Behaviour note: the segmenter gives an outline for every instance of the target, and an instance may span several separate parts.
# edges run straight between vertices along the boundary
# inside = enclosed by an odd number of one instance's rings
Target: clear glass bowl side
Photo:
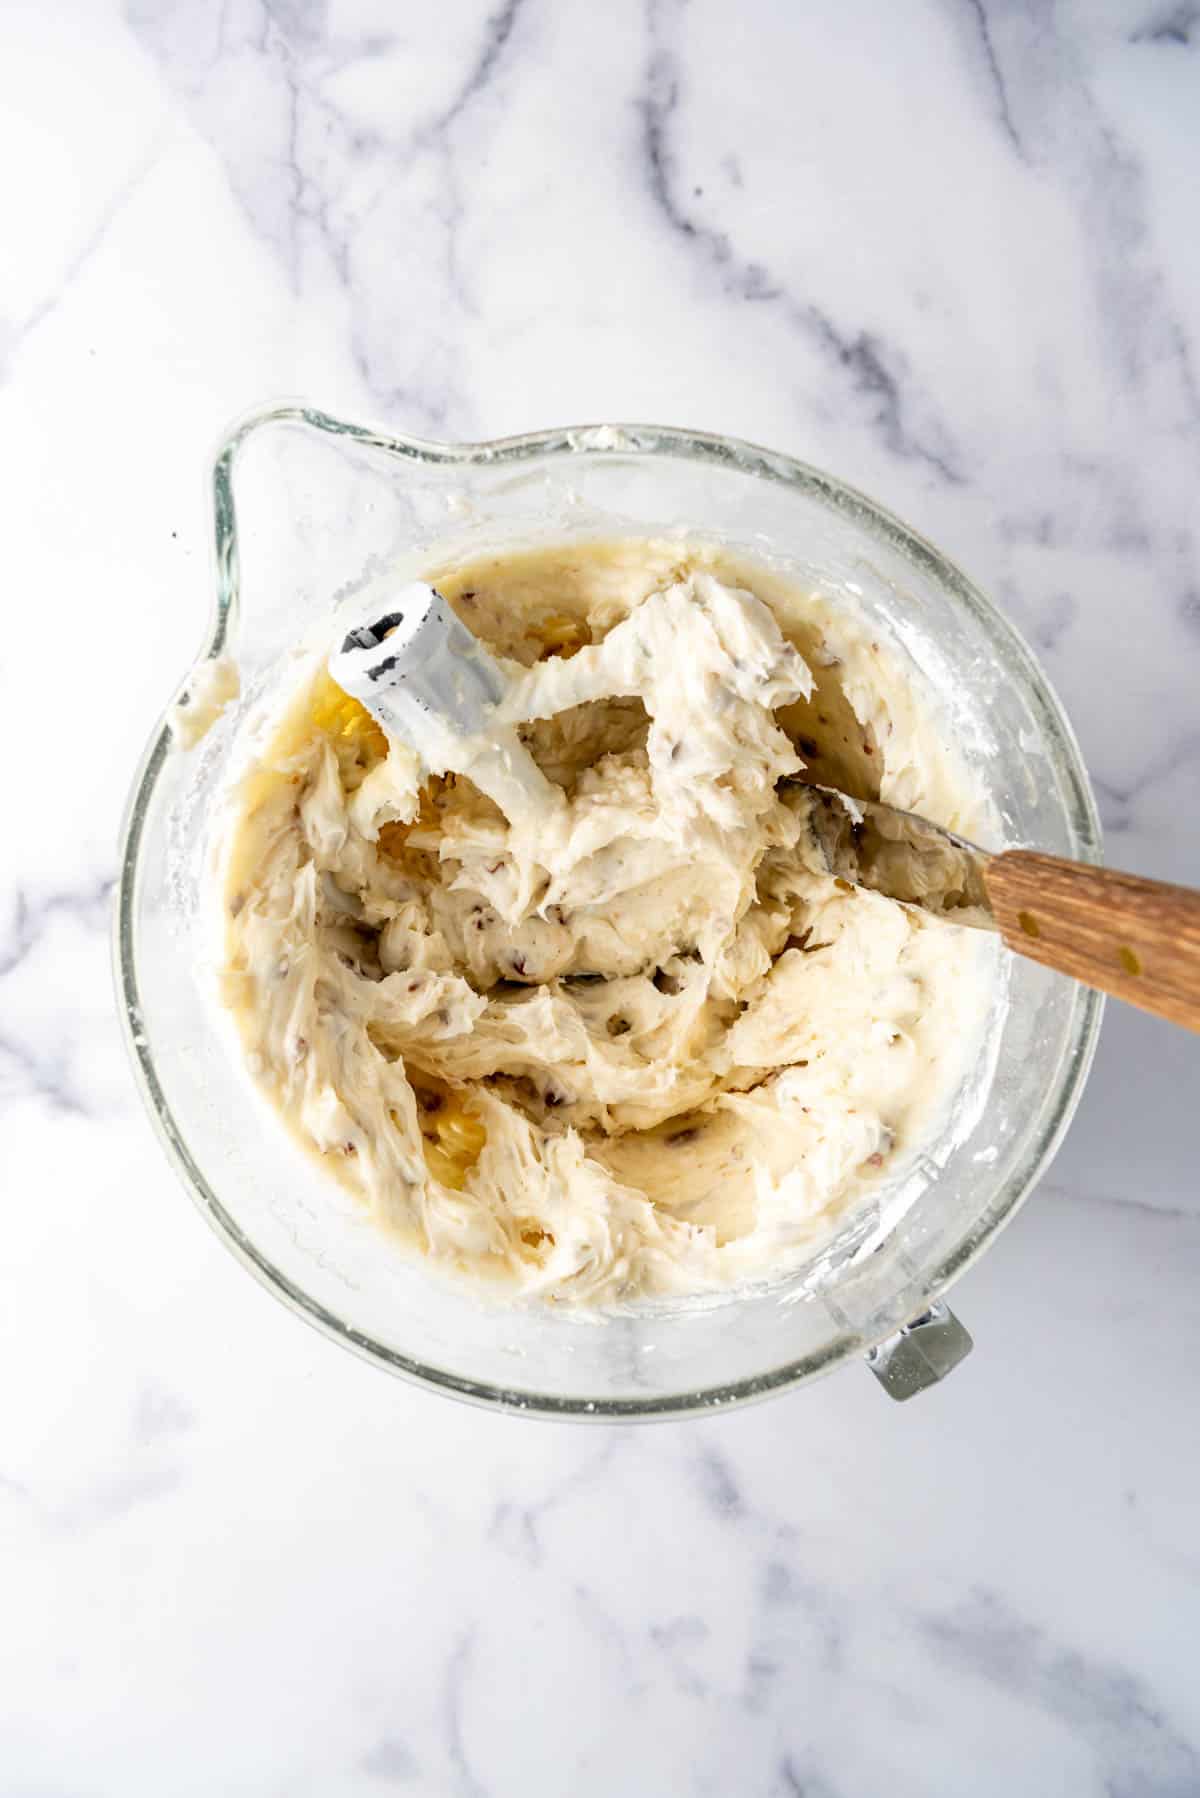
[[[283,408],[243,425],[217,463],[218,603],[212,646],[235,652],[248,696],[197,751],[181,756],[156,737],[131,802],[118,911],[118,970],[132,1047],[151,1111],[186,1182],[214,1225],[265,1283],[316,1324],[384,1366],[467,1397],[556,1414],[660,1416],[745,1400],[813,1376],[891,1333],[966,1267],[1029,1190],[1065,1127],[1087,1070],[1100,1009],[1097,997],[1028,963],[1015,964],[981,1108],[970,1128],[932,1148],[909,1177],[908,1207],[898,1227],[880,1234],[878,1208],[857,1212],[814,1263],[791,1279],[720,1301],[642,1308],[602,1323],[564,1311],[495,1305],[443,1283],[396,1252],[262,1111],[195,972],[210,948],[203,940],[206,833],[243,714],[299,637],[326,617],[335,599],[385,567],[416,572],[446,552],[555,538],[676,528],[718,536],[837,595],[843,590],[922,668],[988,785],[1006,838],[1086,859],[1098,854],[1097,822],[1078,754],[1060,709],[1026,648],[990,605],[934,550],[861,496],[787,458],[721,439],[648,427],[595,427],[472,447],[422,445],[355,429],[303,408]]]

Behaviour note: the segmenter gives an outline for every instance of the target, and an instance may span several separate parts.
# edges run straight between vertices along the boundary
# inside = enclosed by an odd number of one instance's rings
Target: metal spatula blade
[[[1013,849],[991,853],[925,819],[876,801],[861,800],[829,788],[789,780],[780,791],[786,803],[804,811],[814,841],[827,869],[837,878],[938,915],[953,923],[998,931],[1008,947],[1016,953],[1192,1030],[1200,1030],[1200,892],[1031,850]]]
[[[828,787],[789,782],[783,794],[786,803],[806,809],[810,829],[829,872],[835,877],[972,926],[993,929],[997,927],[982,871],[990,856],[973,843],[918,816],[876,801],[862,800]]]

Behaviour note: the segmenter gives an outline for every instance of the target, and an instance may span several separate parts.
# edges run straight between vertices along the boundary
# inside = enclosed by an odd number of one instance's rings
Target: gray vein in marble
[[[163,1459],[172,1439],[191,1430],[197,1420],[193,1411],[177,1394],[151,1378],[140,1382],[132,1407],[120,1471],[96,1478],[80,1496],[62,1503],[43,1498],[32,1486],[0,1473],[0,1491],[23,1503],[47,1534],[58,1537],[79,1535],[118,1520],[143,1505],[174,1493],[184,1484],[183,1468]]]
[[[771,1798],[840,1798],[836,1789],[821,1773],[808,1769],[802,1771],[797,1759],[789,1753],[780,1763],[777,1778],[771,1789]]]
[[[1108,1798],[1191,1798],[1200,1788],[1200,1752],[1167,1718],[1144,1683],[1125,1668],[1055,1641],[1046,1630],[1018,1615],[1001,1595],[978,1588],[950,1611],[917,1619],[917,1627],[937,1657],[960,1673],[966,1670],[1024,1703],[1032,1704],[1088,1742],[1106,1771]]]
[[[13,972],[39,943],[53,919],[65,915],[73,918],[88,930],[107,930],[109,922],[111,897],[116,885],[115,878],[105,877],[82,887],[53,891],[39,898],[32,898],[23,886],[14,889],[12,918],[7,937],[0,939],[0,979]]]
[[[494,1509],[487,1533],[488,1540],[498,1546],[508,1555],[532,1568],[542,1564],[543,1550],[538,1531],[538,1513],[535,1508],[502,1501]]]
[[[987,80],[994,98],[996,111],[1001,127],[1011,146],[1020,158],[1025,161],[1025,152],[1013,120],[1005,78],[996,55],[987,8],[984,0],[963,0],[972,21],[985,66]]]
[[[1162,270],[1154,267],[1138,268],[1138,256],[1149,235],[1145,212],[1144,175],[1140,162],[1123,147],[1109,127],[1099,120],[1096,125],[1097,163],[1106,165],[1093,186],[1089,221],[1098,227],[1106,224],[1111,255],[1097,258],[1095,268],[1103,321],[1110,326],[1125,380],[1141,393],[1164,364],[1177,372],[1179,397],[1186,402],[1189,424],[1200,422],[1200,392],[1187,333],[1168,307]],[[1099,249],[1104,233],[1098,228],[1090,241]]]
[[[638,1677],[628,1632],[600,1601],[593,1589],[577,1583],[572,1590],[572,1605],[574,1612],[588,1632],[619,1665],[623,1687],[627,1698],[635,1699],[647,1690],[647,1682]]]
[[[909,423],[908,371],[901,354],[873,332],[840,329],[816,302],[793,295],[764,264],[739,257],[729,234],[694,218],[677,193],[688,184],[677,172],[677,158],[671,143],[671,124],[679,106],[682,76],[679,60],[664,40],[662,0],[647,0],[647,19],[651,50],[638,107],[642,121],[642,148],[648,194],[668,227],[717,277],[721,290],[732,300],[770,306],[823,356],[831,368],[866,402],[868,422],[892,454],[926,464],[950,484],[961,485],[966,478],[943,430],[937,430],[935,442],[924,441]]]
[[[74,1530],[87,1530],[115,1521],[141,1506],[179,1490],[184,1484],[183,1474],[178,1468],[166,1467],[130,1471],[97,1483],[74,1505],[58,1515],[59,1526]]]
[[[786,1670],[786,1661],[770,1654],[751,1652],[746,1657],[742,1702],[747,1711],[756,1715],[768,1713],[775,1698],[780,1677]]]
[[[572,1499],[581,1493],[585,1496],[593,1490],[595,1481],[607,1473],[630,1439],[629,1431],[618,1426],[606,1430],[598,1452],[587,1457],[539,1499],[521,1503],[502,1498],[493,1508],[487,1530],[487,1539],[508,1556],[532,1567],[541,1566],[546,1558],[541,1526],[559,1508],[568,1507]]]
[[[135,1444],[143,1447],[162,1439],[191,1429],[196,1421],[195,1413],[178,1395],[155,1383],[147,1381],[139,1388],[133,1414],[132,1433]]]
[[[77,1085],[69,1076],[67,1056],[60,1049],[46,1056],[18,1038],[0,1031],[0,1106],[13,1097],[34,1096],[48,1101],[52,1109],[59,1114],[86,1117],[92,1114]]]
[[[823,1664],[831,1673],[840,1674],[844,1658],[843,1626],[837,1607],[828,1589],[777,1557],[767,1562],[760,1588],[760,1597],[763,1610],[768,1613],[791,1610],[802,1610],[817,1639]]]
[[[28,958],[38,952],[53,922],[62,917],[72,919],[89,934],[108,930],[114,881],[106,877],[76,889],[62,889],[35,898],[19,885],[13,890],[11,917],[6,931],[0,939],[0,982],[23,968]],[[71,1042],[54,1033],[50,1049],[18,1033],[10,1012],[0,1030],[0,1104],[13,1096],[31,1095],[47,1100],[54,1111],[62,1115],[91,1116],[92,1110],[72,1069]]]
[[[394,1783],[404,1783],[413,1780],[419,1772],[419,1763],[401,1738],[388,1735],[381,1738],[360,1758],[358,1765],[361,1770],[383,1781]]]
[[[708,1682],[689,1663],[690,1654],[707,1640],[710,1632],[707,1623],[699,1615],[689,1614],[673,1618],[663,1624],[650,1626],[649,1638],[665,1661],[676,1688],[686,1695],[700,1697],[708,1694]]]
[[[1061,590],[1050,596],[1040,608],[1030,631],[1035,646],[1047,655],[1055,652],[1079,614],[1079,602],[1073,594]]]
[[[1010,544],[1032,544],[1044,549],[1054,546],[1062,541],[1062,521],[1054,511],[1038,507],[1029,511],[1021,511],[997,515],[993,525],[1000,541]]]
[[[526,0],[507,0],[484,20],[482,41],[475,60],[453,97],[436,117],[418,130],[412,140],[412,151],[427,150],[439,159],[443,198],[437,214],[444,229],[444,263],[448,286],[462,313],[476,315],[479,309],[466,283],[458,251],[458,239],[465,212],[452,133],[467,111],[493,83]],[[383,390],[360,332],[356,328],[351,339],[355,365],[369,393],[390,412],[418,410],[428,429],[442,431],[446,428],[452,411],[462,413],[463,401],[461,394],[435,396],[424,385],[394,384]]]
[[[1132,44],[1151,43],[1189,47],[1195,29],[1200,20],[1200,5],[1184,0],[1184,3],[1160,9],[1143,25],[1134,30],[1129,39]]]
[[[464,1738],[463,1715],[467,1683],[470,1676],[474,1649],[474,1634],[468,1629],[459,1638],[448,1660],[444,1688],[444,1708],[447,1747],[451,1763],[458,1775],[459,1789],[468,1798],[488,1798],[488,1789],[478,1778],[468,1759]]]
[[[508,43],[525,0],[506,0],[505,4],[489,15],[484,22],[483,41],[473,66],[469,69],[454,98],[424,133],[429,140],[435,140],[446,133],[461,116],[469,104],[482,93],[492,80],[504,49]]]
[[[1157,545],[1143,498],[1128,488],[1128,470],[1122,463],[1065,452],[1060,457],[1061,471],[1077,499],[1073,515],[1064,509],[1052,510],[1042,505],[1002,512],[995,517],[995,533],[1001,542],[1013,545],[1031,545],[1041,549],[1091,548],[1114,552],[1126,559],[1140,560]],[[1186,562],[1193,545],[1186,531],[1168,546],[1176,560]],[[1078,496],[1083,494],[1092,502],[1087,509],[1094,516],[1080,518]]]
[[[102,207],[91,228],[85,235],[44,296],[24,318],[13,326],[6,326],[0,319],[0,383],[4,380],[9,363],[29,336],[57,310],[87,266],[106,243],[115,225],[146,182],[160,160],[168,132],[156,132],[141,155]]]
[[[1141,1492],[1131,1487],[1124,1494],[1125,1513],[1138,1539],[1174,1579],[1190,1582],[1200,1581],[1200,1554],[1190,1547],[1181,1549],[1176,1543],[1163,1541]],[[1185,1520],[1185,1529],[1190,1529],[1190,1513]]]
[[[82,1495],[68,1503],[50,1504],[25,1483],[0,1475],[0,1487],[24,1505],[47,1534],[57,1537],[76,1537],[121,1519],[133,1511],[179,1490],[184,1484],[183,1474],[177,1467],[133,1468],[94,1481]]]
[[[1162,268],[1148,263],[1146,253],[1151,237],[1146,208],[1144,167],[1100,109],[1081,50],[1039,10],[1007,9],[1004,55],[992,37],[994,59],[1010,100],[1014,131],[1030,157],[1076,188],[1101,325],[1127,385],[1146,401],[1153,400],[1152,383],[1168,381],[1157,402],[1165,407],[1178,397],[1184,399],[1190,427],[1200,421],[1200,394],[1187,333],[1169,305]]]
[[[299,225],[308,184],[300,165],[299,149],[301,89],[290,51],[285,43],[277,64],[286,95],[286,133],[283,159],[286,179],[290,180],[291,194],[287,207],[288,249],[286,264],[293,292],[300,292],[300,260]],[[264,13],[269,13],[269,7],[264,3]]]
[[[465,211],[455,134],[465,116],[496,83],[526,0],[509,0],[481,21],[479,46],[453,91],[430,119],[400,123],[394,136],[357,128],[326,91],[326,83],[353,62],[375,58],[395,43],[387,32],[332,39],[310,22],[316,15],[302,8],[254,7],[253,31],[248,26],[248,1],[236,9],[242,27],[236,32],[226,0],[204,79],[197,83],[186,40],[190,21],[164,16],[153,3],[133,7],[130,21],[164,65],[224,162],[235,197],[253,228],[272,247],[296,295],[304,292],[306,242],[316,242],[348,303],[347,348],[367,394],[387,415],[403,415],[433,434],[468,421],[469,410],[455,373],[459,352],[451,331],[437,318],[423,319],[425,350],[408,351],[406,332],[383,331],[372,311],[383,300],[376,284],[365,280],[357,263],[361,232],[369,236],[380,193],[413,190],[416,166],[426,156],[436,163],[437,196],[427,212],[440,226],[440,255],[447,293],[464,316],[478,311],[460,263],[458,241]],[[224,102],[222,63],[250,49],[281,99],[286,122],[266,157],[250,155]],[[349,198],[354,185],[372,195],[364,216]],[[436,356],[429,356],[429,334],[437,337]]]
[[[746,1506],[729,1460],[709,1443],[701,1443],[696,1456],[697,1490],[707,1508],[723,1520],[735,1520],[746,1516]]]
[[[1175,774],[1184,766],[1200,761],[1200,729],[1189,729],[1177,736],[1171,736],[1163,747],[1133,775],[1117,779],[1110,775],[1103,777],[1091,770],[1092,786],[1103,805],[1105,828],[1118,832],[1128,827],[1132,808],[1148,789],[1168,774]]]
[[[10,1498],[35,1507],[37,1503],[35,1496],[28,1485],[7,1475],[0,1471],[0,1494],[7,1494]]]
[[[1200,1224],[1200,1212],[1194,1207],[1165,1203],[1128,1193],[1107,1193],[1098,1191],[1090,1184],[1085,1192],[1056,1182],[1042,1181],[1038,1190],[1048,1196],[1053,1195],[1071,1204],[1105,1206],[1126,1210],[1130,1209],[1166,1220]]]

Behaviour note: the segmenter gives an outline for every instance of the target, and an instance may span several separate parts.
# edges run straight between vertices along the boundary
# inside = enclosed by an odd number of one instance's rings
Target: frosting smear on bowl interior
[[[968,835],[983,824],[985,801],[919,676],[853,612],[716,546],[679,539],[580,541],[482,557],[426,572],[462,621],[504,661],[509,680],[495,729],[533,757],[537,793],[495,803],[470,777],[479,741],[395,742],[325,672],[327,650],[302,665],[265,744],[236,788],[223,861],[225,939],[222,984],[255,1079],[292,1129],[389,1229],[445,1269],[511,1293],[587,1303],[713,1290],[782,1270],[810,1253],[854,1204],[936,1133],[977,1052],[995,985],[995,945],[985,936],[831,878],[809,826],[804,780],[911,808]]]

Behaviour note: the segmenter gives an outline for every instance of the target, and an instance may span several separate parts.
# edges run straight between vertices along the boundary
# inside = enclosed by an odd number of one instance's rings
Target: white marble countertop
[[[805,1798],[1039,1792],[1133,1798],[1199,1792],[1200,1183],[1196,1180],[1200,1041],[1111,1008],[1089,1094],[1044,1187],[955,1296],[978,1347],[947,1384],[900,1408],[858,1368],[748,1412],[645,1430],[541,1425],[468,1409],[389,1380],[310,1332],[250,1282],[184,1198],[139,1109],[112,1012],[107,936],[119,814],[150,724],[201,641],[209,599],[205,458],[232,416],[281,392],[417,432],[475,437],[582,419],[650,418],[725,430],[793,451],[867,489],[945,547],[1031,636],[1080,732],[1116,863],[1200,884],[1200,7],[1175,0],[940,0],[749,4],[446,0],[434,10],[367,0],[13,0],[0,17],[0,149],[6,173],[0,323],[6,639],[0,674],[7,849],[0,867],[0,1115],[4,1208],[0,1478],[0,1793],[78,1798],[99,1794],[803,1794]],[[70,636],[71,674],[42,685],[58,636]]]

